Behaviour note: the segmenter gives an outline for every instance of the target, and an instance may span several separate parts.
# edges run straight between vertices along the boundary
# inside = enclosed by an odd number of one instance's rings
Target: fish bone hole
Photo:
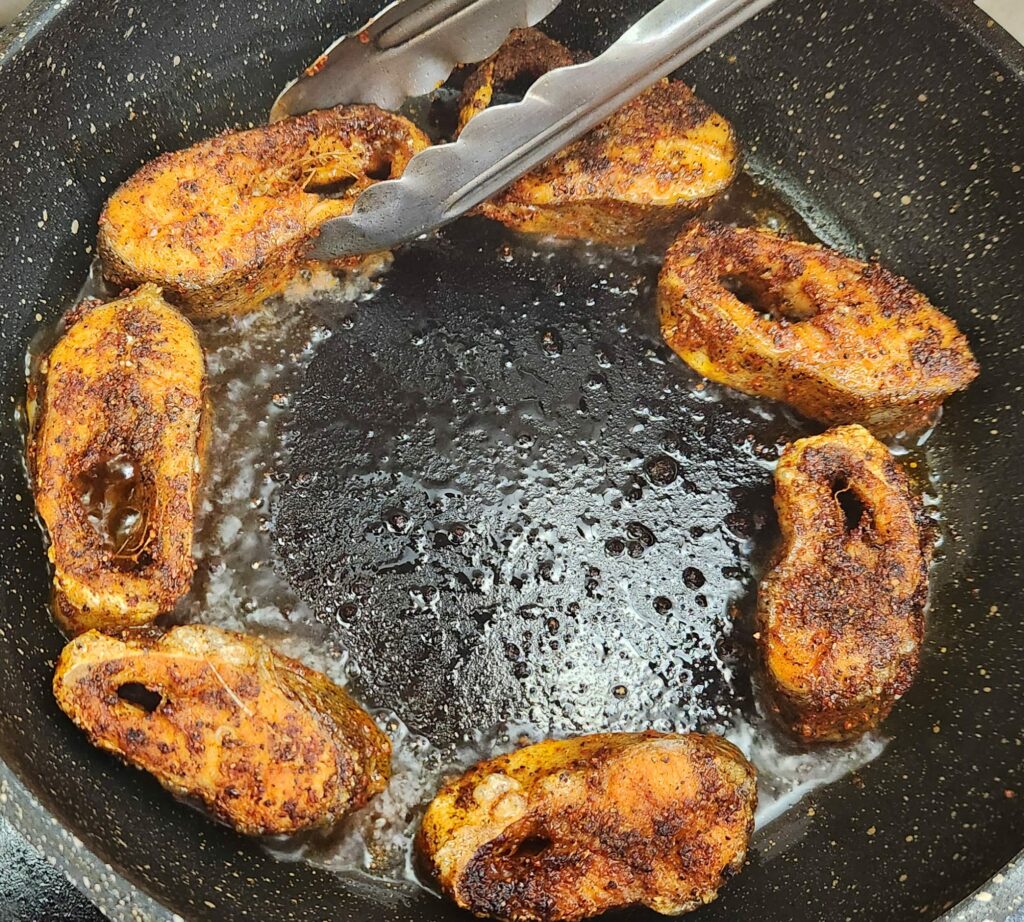
[[[381,181],[386,180],[392,177],[393,167],[392,160],[386,159],[381,162],[371,167],[366,170],[366,176],[373,180]]]
[[[148,521],[152,500],[139,464],[125,453],[100,461],[75,478],[75,491],[90,524],[100,538],[103,548],[111,554],[118,569],[125,571],[137,571],[151,562],[146,547],[149,532]]]
[[[315,193],[326,198],[344,198],[348,196],[356,181],[354,177],[349,176],[333,181],[320,183],[310,182],[306,187],[306,192]]]
[[[843,514],[846,531],[852,531],[862,523],[866,512],[866,507],[863,501],[852,488],[845,477],[840,477],[832,482],[832,489],[835,499]]]
[[[765,280],[749,274],[734,274],[724,276],[719,280],[721,285],[735,297],[765,319],[790,323],[796,323],[811,318],[817,311],[817,307],[800,291],[773,290]]]
[[[151,689],[139,682],[128,682],[120,685],[117,691],[118,698],[135,707],[148,713],[153,713],[163,703],[163,697],[161,693]]]
[[[514,859],[526,859],[536,857],[543,853],[553,845],[553,841],[549,837],[540,835],[533,835],[527,837],[520,841],[510,856]]]

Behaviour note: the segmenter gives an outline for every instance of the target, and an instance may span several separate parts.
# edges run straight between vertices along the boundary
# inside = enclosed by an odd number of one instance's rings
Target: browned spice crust
[[[775,504],[783,537],[776,562],[760,585],[758,604],[759,643],[770,693],[779,716],[797,736],[809,740],[845,740],[874,727],[888,715],[896,700],[909,689],[918,665],[927,597],[931,534],[903,470],[885,447],[863,428],[854,424],[795,442],[784,451],[777,468]]]
[[[45,360],[45,378],[30,383],[28,402],[31,420],[28,454],[36,505],[50,538],[49,555],[54,567],[55,613],[64,630],[72,634],[91,628],[110,630],[144,623],[171,609],[189,585],[194,567],[191,550],[205,428],[204,398],[205,374],[203,353],[190,323],[161,299],[159,289],[149,285],[107,305],[91,299],[69,314],[65,331]],[[135,467],[132,503],[141,516],[141,524],[117,547],[92,519],[83,498],[112,462]]]
[[[479,207],[482,214],[521,231],[631,245],[668,228],[700,210],[732,183],[740,165],[739,147],[730,125],[681,82],[664,80],[623,107],[608,120]],[[573,63],[569,51],[535,29],[515,31],[493,57],[482,63],[466,83],[460,103],[460,129],[492,103],[493,94],[525,77],[536,78],[553,68]]]
[[[58,704],[95,745],[154,775],[164,786],[179,796],[195,799],[220,820],[247,834],[288,834],[329,823],[358,808],[386,786],[390,773],[390,742],[365,711],[327,677],[277,653],[259,639],[207,626],[178,626],[160,636],[139,632],[115,638],[91,631],[67,644],[57,664],[53,687]],[[129,689],[147,689],[160,702],[150,709],[123,697]]]
[[[651,732],[595,734],[561,741],[549,740],[482,762],[444,787],[427,809],[417,840],[418,852],[447,895],[473,913],[504,920],[579,920],[614,908],[644,905],[662,913],[679,914],[711,901],[724,880],[742,866],[752,829],[756,799],[755,771],[737,750],[722,738],[698,734],[676,735]]]
[[[860,423],[882,437],[927,426],[946,397],[967,387],[979,371],[967,342],[954,323],[905,280],[878,266],[854,260],[821,246],[794,241],[763,230],[695,222],[686,227],[668,251],[659,281],[658,298],[664,340],[701,375],[753,395],[785,401],[807,416],[829,424]]]
[[[299,268],[353,268],[361,259],[353,256],[334,263],[310,262],[304,256],[324,221],[351,211],[356,196],[371,183],[400,176],[413,155],[429,145],[427,137],[407,119],[372,106],[356,105],[313,112],[250,130],[223,134],[184,150],[160,155],[133,175],[110,197],[100,217],[98,247],[107,280],[124,287],[146,281],[160,284],[168,299],[196,318],[249,312],[270,296],[281,292]]]

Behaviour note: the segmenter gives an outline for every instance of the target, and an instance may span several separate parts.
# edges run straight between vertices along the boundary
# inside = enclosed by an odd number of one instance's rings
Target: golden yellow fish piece
[[[936,309],[911,284],[878,266],[848,258],[826,248],[783,238],[764,230],[695,222],[684,230],[668,251],[659,281],[658,297],[663,338],[700,375],[744,392],[789,403],[806,416],[829,424],[860,423],[882,437],[927,426],[944,399],[967,386],[979,371],[968,344],[952,320]]]
[[[195,799],[219,819],[246,834],[289,834],[330,823],[358,808],[385,788],[390,774],[390,742],[365,711],[327,677],[277,653],[260,640],[209,626],[177,626],[161,636],[128,635],[118,639],[92,631],[69,642],[59,659],[52,687],[59,706],[95,745],[154,775],[164,787],[181,797]]]
[[[427,137],[407,119],[371,106],[357,105],[310,113],[251,130],[227,133],[178,152],[162,154],[133,175],[110,197],[100,217],[98,247],[107,280],[125,286],[147,281],[161,285],[168,299],[196,318],[249,312],[267,298],[282,291],[299,268],[333,268],[357,266],[361,257],[352,257],[330,264],[306,261],[303,256],[325,220],[351,212],[356,195],[373,182],[400,176],[413,155],[429,145]]]
[[[719,737],[698,734],[674,735],[649,732],[596,734],[559,741],[548,740],[481,763],[444,787],[427,808],[417,840],[419,854],[446,894],[460,906],[478,915],[504,920],[579,920],[616,908],[642,905],[664,914],[677,915],[712,901],[725,878],[742,867],[754,822],[756,789],[754,769],[734,746]]]
[[[633,100],[593,130],[480,206],[480,212],[519,231],[631,245],[653,233],[673,226],[707,205],[735,179],[740,160],[738,145],[730,124],[681,82],[664,80]],[[460,104],[460,130],[489,105],[495,93],[514,87],[524,77],[535,79],[550,69],[573,63],[569,51],[535,29],[516,30],[494,56],[483,63],[466,82]]]
[[[525,89],[548,71],[575,64],[573,55],[566,47],[534,28],[514,29],[496,53],[479,64],[466,80],[459,100],[458,134],[462,131],[472,118],[484,111],[492,104],[494,93],[510,90],[519,87]]]
[[[906,475],[886,447],[860,426],[850,425],[792,443],[784,452],[777,467],[775,503],[783,539],[777,560],[761,583],[758,604],[759,641],[770,691],[779,714],[796,735],[809,740],[843,740],[874,727],[887,716],[896,700],[909,689],[918,665],[928,588],[927,573],[931,547],[929,530],[923,527],[919,500],[912,494]]]
[[[30,432],[28,454],[36,506],[50,536],[49,556],[54,568],[55,613],[61,626],[70,634],[93,628],[110,630],[144,623],[171,609],[189,586],[194,567],[191,550],[204,435],[204,356],[190,323],[162,299],[158,287],[147,285],[111,303],[85,302],[67,317],[65,331],[42,364],[46,374],[29,384]]]

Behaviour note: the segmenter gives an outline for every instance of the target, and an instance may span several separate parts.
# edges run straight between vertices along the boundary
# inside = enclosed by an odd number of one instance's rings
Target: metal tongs
[[[428,148],[411,159],[401,178],[372,184],[359,195],[350,214],[324,222],[308,256],[323,260],[395,248],[456,219],[609,117],[613,112],[767,5],[773,0],[662,0],[601,54],[587,62],[550,71],[535,82],[521,101],[489,108],[472,119],[455,142]],[[272,108],[271,121],[345,103],[372,103],[396,110],[405,99],[432,91],[460,64],[481,61],[495,51],[513,28],[532,25],[557,6],[560,0],[397,0],[359,30],[337,41],[297,80],[285,89]]]

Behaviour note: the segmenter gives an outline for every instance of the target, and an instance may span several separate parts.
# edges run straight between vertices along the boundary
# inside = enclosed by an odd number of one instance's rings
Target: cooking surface
[[[954,403],[929,446],[936,469],[944,478],[949,536],[927,659],[919,683],[885,728],[894,741],[857,779],[822,792],[777,832],[760,838],[753,863],[701,918],[727,918],[741,910],[775,918],[835,918],[837,912],[870,920],[891,918],[894,912],[932,917],[986,879],[1016,848],[1022,833],[1014,726],[1019,726],[1019,639],[1011,605],[1019,579],[1019,536],[1004,516],[1021,492],[1013,405],[1019,335],[1012,306],[1019,293],[1013,254],[1021,252],[1019,151],[1009,129],[1020,110],[1020,83],[975,40],[960,34],[934,7],[874,6],[871,34],[901,36],[900,46],[856,41],[862,11],[825,5],[797,9],[782,3],[776,12],[694,63],[699,91],[735,121],[740,137],[789,184],[816,190],[815,211],[842,215],[849,232],[953,312],[976,346],[984,369],[982,381]],[[0,270],[3,310],[15,312],[17,362],[39,321],[59,314],[84,277],[95,210],[113,182],[158,150],[258,116],[260,98],[270,99],[283,76],[261,65],[272,29],[252,29],[251,12],[217,11],[217,29],[251,36],[239,59],[253,62],[243,88],[218,47],[193,44],[215,31],[210,23],[159,22],[156,9],[135,20],[131,61],[109,58],[96,86],[88,86],[94,65],[74,62],[81,35],[91,35],[94,47],[113,47],[128,25],[93,13],[85,4],[65,10],[68,48],[56,36],[23,66],[31,73],[50,73],[47,57],[82,77],[71,100],[48,84],[54,107],[67,105],[75,151],[41,145],[34,129],[17,128],[15,150],[3,153],[18,169],[7,188],[40,207],[16,218],[19,234]],[[22,563],[39,555],[38,538],[20,477],[3,483],[2,509],[18,535],[5,556],[4,611],[14,616],[1,634],[10,690],[2,719],[5,758],[89,845],[186,914],[235,915],[255,897],[267,913],[319,918],[318,903],[337,906],[336,917],[450,915],[431,899],[421,907],[341,905],[335,878],[294,867],[285,875],[263,853],[162,799],[154,784],[88,750],[56,716],[45,687],[58,636],[40,617],[46,579]],[[9,786],[34,841],[84,875],[83,858]],[[283,59],[306,56],[343,26],[325,20],[297,24],[281,37]],[[153,81],[158,73],[174,83],[175,99],[216,100],[219,110],[160,105]],[[102,868],[89,869],[90,883],[104,879],[100,899],[116,901],[121,890]],[[570,43],[601,45],[606,34],[577,35],[562,16]],[[523,353],[532,364],[550,361],[523,332]],[[28,256],[41,263],[47,253],[58,261],[45,273],[25,272]],[[612,33],[638,12],[630,6],[602,27]],[[7,375],[9,398],[21,390],[16,374]],[[13,95],[0,102],[1,115],[20,104]],[[267,21],[280,22],[280,10],[265,10]],[[137,119],[124,121],[128,96]],[[798,29],[807,45],[786,41]],[[117,163],[121,172],[97,183]],[[67,238],[73,220],[83,232]],[[349,26],[371,10],[359,8]]]
[[[357,698],[405,724],[396,740],[398,775],[389,793],[365,812],[391,825],[437,787],[437,766],[463,768],[522,739],[607,730],[729,730],[748,748],[756,736],[762,821],[780,810],[776,799],[860,765],[884,746],[876,737],[802,758],[758,719],[749,700],[749,604],[759,561],[774,542],[771,469],[786,438],[809,430],[789,413],[702,383],[661,342],[653,300],[657,263],[574,246],[534,244],[478,219],[398,253],[373,297],[351,306],[319,345],[297,392],[276,471],[281,491],[270,502],[277,553],[305,609],[324,634],[317,648],[345,651]],[[369,836],[371,849],[402,847],[386,834]],[[251,628],[276,629],[272,614],[263,607]],[[763,192],[754,202],[765,217],[774,213]],[[209,603],[197,607],[199,618],[217,609]]]
[[[399,253],[377,296],[357,308],[318,350],[298,395],[275,529],[292,582],[330,633],[353,651],[368,697],[403,714],[413,730],[448,745],[500,722],[533,723],[556,732],[636,728],[638,722],[689,729],[727,716],[737,693],[727,671],[730,598],[740,598],[749,584],[752,540],[770,520],[770,465],[791,426],[777,411],[732,399],[688,376],[661,343],[651,296],[655,266],[620,265],[564,247],[535,250],[483,221],[446,232],[444,242]]]
[[[787,438],[814,430],[791,412],[700,381],[662,344],[654,302],[657,247],[629,255],[581,245],[538,244],[478,218],[444,230],[440,238],[407,247],[369,273],[338,282],[326,273],[305,273],[281,299],[244,317],[196,324],[206,354],[213,432],[197,525],[195,579],[175,618],[272,636],[279,647],[351,687],[393,737],[395,774],[387,790],[331,834],[308,836],[272,850],[344,872],[360,871],[413,886],[411,843],[419,816],[444,776],[527,740],[601,730],[725,731],[750,755],[760,772],[758,823],[764,825],[811,791],[864,765],[884,749],[886,735],[873,732],[855,744],[800,752],[759,713],[750,686],[753,587],[759,567],[775,541],[771,470]],[[715,207],[713,216],[742,223],[761,222],[813,239],[794,208],[745,173]],[[900,449],[935,509],[937,489],[928,481],[925,436]],[[82,296],[115,297],[95,266]]]

